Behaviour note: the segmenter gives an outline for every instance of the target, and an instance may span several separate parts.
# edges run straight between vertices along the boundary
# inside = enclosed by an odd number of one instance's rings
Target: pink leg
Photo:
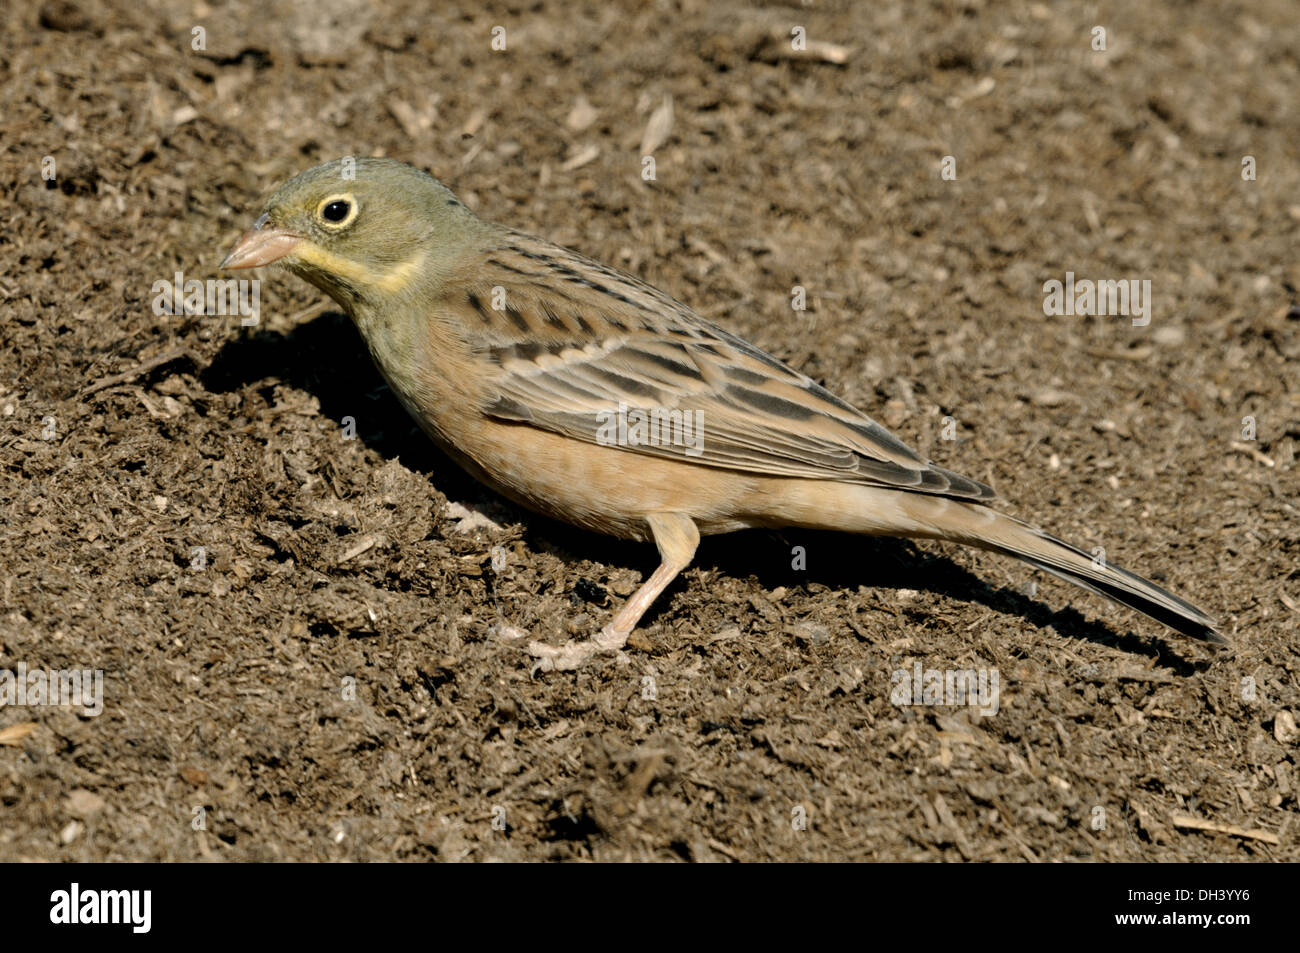
[[[598,652],[614,652],[622,649],[641,618],[657,598],[679,573],[690,564],[699,542],[698,530],[691,518],[678,514],[653,514],[647,518],[662,561],[650,578],[638,589],[612,621],[590,640],[583,642],[571,641],[559,647],[551,646],[536,641],[529,643],[528,650],[538,660],[533,671],[557,671],[577,669]]]

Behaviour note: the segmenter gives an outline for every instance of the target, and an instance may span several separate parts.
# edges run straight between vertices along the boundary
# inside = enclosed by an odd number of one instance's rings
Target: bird
[[[789,527],[956,542],[1011,557],[1135,610],[1196,641],[1227,644],[1210,615],[1163,588],[994,507],[994,489],[929,461],[867,415],[802,373],[638,278],[545,240],[480,218],[433,175],[392,158],[345,157],[314,166],[283,183],[222,262],[223,270],[279,265],[323,291],[350,316],[392,393],[439,448],[482,483],[529,510],[599,533],[656,545],[660,564],[599,632],[558,645],[531,640],[534,672],[578,670],[601,653],[618,653],[650,606],[693,560],[702,535]]]

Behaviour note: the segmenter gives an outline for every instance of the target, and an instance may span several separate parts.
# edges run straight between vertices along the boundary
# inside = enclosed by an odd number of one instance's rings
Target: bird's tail
[[[795,518],[792,523],[811,527],[854,531],[868,534],[943,539],[1009,555],[1092,592],[1139,611],[1185,635],[1208,643],[1227,644],[1211,618],[1198,608],[1144,578],[1108,563],[1103,552],[1091,554],[1024,522],[977,502],[868,486],[840,484],[835,506],[826,507],[827,484],[821,483],[803,501],[797,492],[790,493]]]
[[[1092,592],[1139,611],[1186,636],[1210,643],[1225,644],[1227,640],[1217,632],[1215,621],[1197,607],[1144,578],[1108,562],[1102,549],[1091,554],[1022,521],[979,504],[912,496],[909,501],[943,502],[945,511],[962,510],[961,518],[943,520],[944,531],[934,535],[1010,556]]]

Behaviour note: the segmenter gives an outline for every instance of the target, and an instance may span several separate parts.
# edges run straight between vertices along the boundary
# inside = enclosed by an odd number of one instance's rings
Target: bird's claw
[[[602,652],[616,652],[622,649],[626,643],[628,634],[607,625],[589,641],[570,641],[560,646],[553,646],[534,640],[527,645],[528,653],[537,659],[532,669],[534,677],[540,672],[577,670],[594,656]]]

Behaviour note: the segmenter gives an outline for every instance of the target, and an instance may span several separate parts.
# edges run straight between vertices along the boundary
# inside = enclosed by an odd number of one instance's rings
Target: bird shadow
[[[471,503],[499,503],[518,512],[528,546],[572,562],[580,556],[611,565],[636,566],[648,574],[659,561],[652,545],[613,539],[521,510],[472,478],[437,448],[412,421],[374,367],[350,318],[338,312],[328,311],[283,333],[258,329],[226,344],[199,376],[203,385],[213,392],[229,392],[275,380],[315,395],[325,416],[337,420],[355,418],[358,438],[375,451],[431,478],[447,499]],[[1120,633],[1070,607],[1054,610],[1017,589],[992,586],[942,554],[924,550],[907,540],[795,529],[781,531],[753,530],[704,539],[694,564],[738,578],[753,576],[764,589],[800,588],[819,584],[831,589],[920,590],[978,604],[1005,615],[1018,616],[1040,628],[1051,628],[1068,638],[1095,643],[1153,659],[1156,665],[1189,676],[1202,665],[1183,657],[1165,643],[1128,632]],[[661,596],[642,620],[647,625],[665,611],[670,600]],[[793,546],[804,547],[807,568],[794,568]],[[680,577],[669,587],[669,593],[686,585]]]

